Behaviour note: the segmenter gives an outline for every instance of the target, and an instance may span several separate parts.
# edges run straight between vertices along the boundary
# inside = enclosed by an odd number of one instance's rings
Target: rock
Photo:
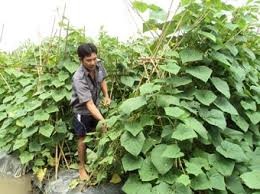
[[[15,157],[4,152],[0,152],[0,173],[3,174],[15,177],[19,177],[25,174],[25,169],[26,169],[24,165],[22,165],[19,159]]]
[[[74,180],[78,178],[78,171],[74,170],[66,170],[59,173],[58,172],[58,176],[57,181],[53,178],[47,182],[45,187],[44,189],[44,193],[53,194],[120,194],[124,193],[121,190],[122,185],[106,184],[93,187],[87,187],[87,189],[84,185],[80,184],[76,188],[72,189],[69,188],[70,183]]]

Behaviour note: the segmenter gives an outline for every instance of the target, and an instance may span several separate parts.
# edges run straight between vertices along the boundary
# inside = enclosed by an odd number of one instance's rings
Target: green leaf
[[[244,173],[240,176],[243,181],[249,188],[254,189],[260,189],[260,171],[258,171],[254,170],[254,171]]]
[[[192,189],[191,191],[190,187],[184,185],[179,183],[178,183],[176,184],[175,185],[175,194],[193,194]]]
[[[246,112],[246,114],[250,120],[254,125],[257,125],[260,121],[260,112],[253,112],[251,111],[249,112],[250,111]]]
[[[28,101],[24,104],[25,108],[27,111],[28,112],[32,111],[41,106],[42,102],[43,101],[35,100],[31,100],[33,101]]]
[[[162,175],[166,173],[172,168],[173,164],[173,159],[166,158],[161,156],[161,155],[163,152],[167,147],[168,146],[164,144],[160,144],[156,146],[155,147],[151,152],[151,158],[152,162],[160,174],[162,174]]]
[[[185,155],[184,154],[184,153],[181,152],[180,149],[177,144],[173,144],[171,145],[167,145],[166,149],[164,151],[163,150],[162,157],[171,158],[179,158]]]
[[[172,137],[172,138],[182,141],[188,139],[196,138],[197,136],[197,135],[192,128],[185,125],[181,123],[177,126],[177,127],[175,131],[173,132]]]
[[[203,173],[201,174],[200,174],[194,178],[192,179],[191,186],[194,190],[205,190],[210,189],[211,191],[212,187],[211,183],[207,176]]]
[[[131,76],[121,76],[121,78],[120,79],[123,84],[130,87],[133,87],[134,83],[136,80],[136,79]]]
[[[54,129],[54,126],[48,123],[49,124],[45,124],[45,125],[40,127],[39,132],[41,134],[45,136],[46,137],[50,137]]]
[[[187,173],[192,174],[196,176],[200,175],[198,174],[203,174],[203,172],[200,165],[196,164],[197,163],[185,161],[185,164]]]
[[[184,122],[186,126],[191,128],[199,134],[202,138],[207,139],[208,139],[208,133],[205,127],[196,119],[192,117],[187,117],[189,118],[184,119]]]
[[[149,183],[142,183],[137,176],[133,175],[135,176],[129,176],[129,177],[124,185],[122,189],[125,193],[130,194],[151,194],[152,185]]]
[[[50,105],[46,108],[46,112],[49,113],[58,112],[59,110],[57,106],[53,104],[51,105]]]
[[[16,139],[14,144],[13,147],[13,151],[18,149],[22,147],[27,144],[28,140],[29,139]]]
[[[171,116],[175,118],[185,118],[189,116],[189,113],[188,113],[182,109],[178,107],[166,107],[164,108],[166,115]]]
[[[210,154],[208,157],[209,163],[219,172],[223,175],[226,176],[231,176],[234,169],[235,163],[233,160],[229,159],[227,159],[218,154]]]
[[[213,41],[214,42],[216,42],[216,37],[212,34],[207,32],[201,31],[198,32],[198,33]]]
[[[189,84],[190,83],[192,83],[192,79],[191,79],[188,77],[172,77],[168,79],[167,78],[167,83],[171,84],[173,87],[177,87]]]
[[[22,164],[25,164],[32,160],[33,160],[34,156],[33,153],[30,153],[26,151],[25,151],[21,153],[19,157],[21,161]]]
[[[232,54],[234,56],[236,56],[238,54],[238,50],[236,46],[232,45],[233,44],[226,43],[225,45],[229,50]]]
[[[206,83],[210,77],[212,72],[212,70],[206,66],[192,66],[194,67],[190,67],[186,69],[186,73],[187,73],[201,80]]]
[[[144,12],[150,7],[145,3],[140,1],[134,1],[132,4],[134,8],[143,13]]]
[[[160,85],[156,85],[152,83],[146,83],[142,85],[141,85],[140,89],[140,93],[141,95],[148,94],[152,93],[156,91],[159,91],[161,87]]]
[[[29,78],[21,78],[23,79],[19,79],[19,83],[24,87],[31,83],[31,79]]]
[[[135,136],[140,133],[143,129],[142,125],[138,122],[129,122],[131,123],[126,123],[124,127],[124,129],[128,131],[134,136]]]
[[[145,97],[141,96],[137,97],[136,97],[128,99],[124,101],[123,102],[119,107],[119,111],[120,111],[128,115],[135,110],[139,109],[141,107],[147,103]]]
[[[212,79],[211,77],[211,81],[217,90],[223,94],[228,98],[230,98],[230,92],[229,87],[226,81],[223,80],[217,77],[213,77]]]
[[[5,112],[0,112],[0,122],[6,118],[7,118],[7,113]]]
[[[29,143],[29,151],[32,152],[40,152],[41,150],[41,145],[38,143],[34,141],[33,141]]]
[[[169,63],[165,65],[159,65],[159,68],[174,75],[178,74],[179,70],[180,70],[180,66],[179,66],[175,63]]]
[[[137,157],[133,156],[132,155],[127,153],[127,155],[126,153],[122,159],[122,164],[125,171],[131,171],[141,168],[142,162],[143,164],[143,159],[141,157]]]
[[[255,101],[242,101],[240,102],[241,106],[245,109],[243,110],[249,110],[256,111],[257,107],[256,109],[256,105]]]
[[[177,178],[176,181],[178,183],[180,183],[186,186],[190,185],[191,182],[188,175],[184,174],[183,174]]]
[[[121,137],[120,141],[122,146],[130,153],[135,156],[137,156],[141,151],[145,141],[145,137],[142,132],[137,135],[136,137],[132,135],[128,132],[125,132]]]
[[[203,109],[199,111],[199,113],[202,118],[210,124],[214,125],[222,129],[225,129],[226,127],[226,122],[223,112],[215,109],[210,110],[210,111]]]
[[[62,62],[64,67],[72,74],[73,73],[79,68],[79,65],[77,63],[67,60]]]
[[[49,119],[50,115],[41,109],[34,112],[34,121],[45,121]]]
[[[38,97],[42,100],[44,100],[50,97],[51,97],[51,93],[49,92],[45,92],[47,93],[43,93]]]
[[[65,85],[65,83],[61,81],[57,78],[55,78],[52,80],[52,84],[57,88],[58,88]]]
[[[194,94],[197,99],[203,104],[209,106],[217,97],[212,91],[208,90],[196,90],[195,94]]]
[[[177,105],[181,104],[179,102],[179,98],[176,97],[171,95],[157,95],[157,99],[156,104],[163,107],[167,107],[171,105],[171,104],[173,105]]]
[[[138,170],[141,180],[144,181],[151,181],[157,178],[158,178],[158,172],[155,167],[151,161],[151,160],[149,157],[147,158],[143,161],[141,168]]]
[[[58,74],[58,77],[59,81],[64,82],[68,77],[69,79],[69,74],[68,73],[64,71],[60,71]]]
[[[228,66],[229,68],[231,65],[228,61],[228,57],[227,56],[223,54],[218,52],[216,52],[212,53],[213,60],[214,59]]]
[[[199,61],[203,59],[203,53],[200,52],[200,51],[193,49],[185,48],[187,49],[183,49],[180,53],[180,57],[182,61],[182,63],[197,61]]]
[[[239,115],[231,115],[231,118],[235,123],[239,128],[240,126],[240,130],[241,128],[245,133],[248,129],[249,125],[244,118]]]
[[[248,160],[247,157],[242,149],[239,145],[229,142],[225,140],[221,142],[221,145],[217,146],[216,151],[217,149],[217,152],[224,156],[226,158],[230,158],[235,160],[239,162],[243,162]]]
[[[33,126],[35,127],[24,128],[22,132],[22,136],[23,138],[27,138],[31,136],[37,132],[38,131],[38,127],[37,126]]]
[[[225,191],[225,184],[224,177],[220,174],[213,168],[211,169],[209,169],[211,170],[207,172],[207,176],[208,176],[212,186],[212,188]]]
[[[170,186],[170,185],[167,184],[163,182],[162,182],[158,185],[154,186],[152,190],[152,194],[173,194],[174,192]]]
[[[61,90],[55,90],[51,92],[51,94],[52,98],[56,101],[54,102],[58,102],[62,100],[66,95],[66,90],[64,88]]]
[[[245,189],[244,191],[243,185],[242,185],[239,177],[237,176],[231,175],[233,176],[230,176],[226,177],[226,186],[228,189],[229,190],[233,193],[236,194],[246,194]]]
[[[223,111],[231,114],[232,115],[238,115],[238,112],[237,111],[231,103],[224,97],[218,97],[216,101],[214,103],[217,107]]]

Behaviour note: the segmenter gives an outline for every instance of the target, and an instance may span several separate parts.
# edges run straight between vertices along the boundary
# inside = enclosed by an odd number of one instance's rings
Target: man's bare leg
[[[84,142],[83,142],[85,137],[79,137],[78,142],[78,149],[79,165],[79,171],[80,179],[83,180],[89,180],[89,178],[90,178],[85,169],[85,160],[86,150],[86,146]]]

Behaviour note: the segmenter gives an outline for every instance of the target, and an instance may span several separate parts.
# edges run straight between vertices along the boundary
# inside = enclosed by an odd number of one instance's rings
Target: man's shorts
[[[72,122],[72,126],[74,130],[74,134],[79,137],[83,137],[87,134],[86,133],[90,132],[94,129],[96,128],[98,122],[94,117],[90,115],[86,115],[74,114],[73,120]]]

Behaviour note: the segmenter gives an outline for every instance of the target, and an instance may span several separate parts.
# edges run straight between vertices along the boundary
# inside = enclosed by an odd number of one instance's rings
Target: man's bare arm
[[[102,115],[94,103],[93,100],[90,100],[86,102],[86,106],[89,111],[93,117],[99,121],[104,120],[103,116]]]

